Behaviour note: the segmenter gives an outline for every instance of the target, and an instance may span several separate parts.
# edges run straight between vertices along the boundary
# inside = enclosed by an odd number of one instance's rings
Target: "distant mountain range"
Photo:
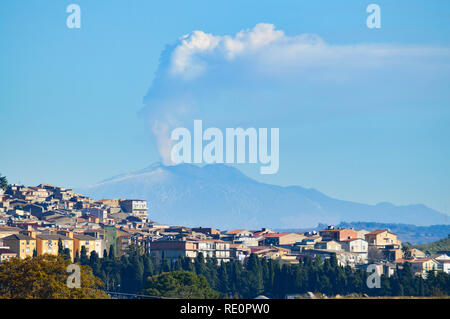
[[[407,242],[411,244],[426,244],[439,241],[450,236],[450,225],[442,225],[418,226],[409,224],[366,222],[342,222],[335,226],[342,228],[346,228],[363,229],[371,231],[378,229],[388,229],[392,232],[398,235],[399,239],[403,242]],[[302,232],[314,230],[318,231],[325,228],[327,224],[318,224],[317,227],[310,228],[296,229],[288,228],[290,229],[276,229],[277,231],[284,232]]]
[[[404,242],[408,242],[412,244],[420,244],[434,242],[442,239],[447,237],[450,233],[450,225],[442,225],[420,226],[413,225],[407,224],[392,224],[378,223],[358,222],[348,223],[344,222],[339,224],[339,227],[346,228],[352,227],[356,229],[365,229],[369,230],[384,229],[388,229],[392,232],[397,234],[400,239]]]
[[[300,228],[313,227],[320,223],[337,224],[343,221],[362,221],[390,223],[405,223],[419,225],[448,224],[448,216],[421,204],[416,205],[396,206],[390,203],[383,203],[372,205],[334,199],[314,189],[297,186],[286,187],[262,183],[248,177],[236,168],[221,164],[214,164],[201,167],[189,164],[183,164],[175,166],[166,166],[156,163],[147,168],[134,172],[113,177],[91,186],[76,190],[96,199],[111,198],[134,198],[147,200],[149,205],[149,216],[152,220],[173,225],[198,226],[211,226],[222,230],[235,228],[258,229],[262,227],[277,228]]]

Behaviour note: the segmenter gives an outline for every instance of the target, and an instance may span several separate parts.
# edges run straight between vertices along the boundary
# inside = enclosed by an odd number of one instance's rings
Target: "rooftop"
[[[15,234],[2,238],[3,242],[5,240],[36,240],[33,237],[21,234]]]

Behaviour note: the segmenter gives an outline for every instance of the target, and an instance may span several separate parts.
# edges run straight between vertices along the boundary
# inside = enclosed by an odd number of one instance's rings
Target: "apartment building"
[[[406,264],[404,263],[409,263],[411,267],[411,271],[416,275],[421,276],[425,279],[427,276],[428,272],[433,271],[438,271],[439,267],[438,266],[438,262],[431,258],[419,258],[421,259],[408,260],[400,259],[395,261],[395,263]]]
[[[36,249],[37,245],[36,243],[36,239],[30,236],[25,235],[21,234],[14,234],[9,236],[2,238],[2,240],[5,246],[9,247],[10,250],[17,254],[20,259],[24,259],[27,257],[32,257],[33,253]]]
[[[386,248],[386,246],[393,246],[399,248],[401,247],[401,241],[397,239],[397,235],[387,230],[375,230],[365,235],[365,240],[368,242],[369,246],[373,246],[379,249]]]
[[[366,240],[358,238],[353,238],[355,239],[349,239],[341,241],[340,243],[344,251],[358,253],[363,253],[367,254],[368,252],[368,243]]]
[[[150,251],[152,255],[161,258],[167,258],[173,262],[180,257],[196,258],[200,252],[206,258],[216,258],[219,263],[230,261],[230,243],[219,240],[206,240],[194,239],[190,239],[180,240],[158,240],[150,243]]]
[[[314,246],[315,249],[325,250],[334,251],[338,251],[342,250],[341,244],[336,241],[332,240],[328,241],[325,241],[317,242]]]
[[[101,239],[86,235],[82,234],[74,234],[73,236],[74,248],[75,256],[78,254],[80,257],[82,247],[84,246],[86,250],[86,255],[89,257],[94,250],[98,255],[101,259],[103,256],[103,246],[102,241]]]
[[[320,231],[320,236],[322,237],[322,241],[329,241],[333,240],[339,242],[350,239],[358,238],[358,234],[355,230],[351,229],[346,229],[336,228],[333,226],[329,226],[328,228]]]
[[[59,251],[59,241],[61,241],[64,249],[69,249],[72,261],[74,257],[74,243],[73,238],[58,234],[35,234],[37,249],[37,254],[38,256],[46,254],[54,255],[58,255]]]
[[[0,239],[14,234],[19,234],[21,230],[20,228],[14,227],[4,226],[0,226]]]
[[[449,256],[446,254],[438,254],[434,256],[434,260],[438,263],[438,270],[440,270],[448,274],[450,274],[450,256]]]
[[[193,258],[197,257],[198,247],[198,243],[193,241],[181,240],[158,240],[150,243],[150,252],[152,256],[162,259],[165,258],[171,261],[173,261],[180,257],[186,257]]]
[[[301,241],[306,238],[306,236],[302,234],[284,232],[284,233],[265,234],[264,237],[264,244],[267,245],[277,245],[275,246],[282,245],[291,245]]]
[[[8,248],[0,247],[0,263],[6,262],[12,258],[13,258],[17,257],[17,253],[14,252]]]
[[[138,217],[142,219],[146,219],[147,217],[148,210],[147,205],[147,201],[143,200],[129,199],[125,200],[121,200],[120,202],[120,206],[123,211],[134,216]]]

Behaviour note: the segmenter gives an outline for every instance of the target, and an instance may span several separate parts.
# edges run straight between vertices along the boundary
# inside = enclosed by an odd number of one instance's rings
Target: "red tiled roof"
[[[261,231],[250,231],[252,232],[254,237],[258,237],[265,234],[265,232]]]
[[[284,232],[282,233],[268,234],[264,235],[265,237],[272,238],[276,238],[291,234],[296,234],[294,233]]]
[[[414,260],[410,260],[407,262],[414,263],[422,263],[432,260],[431,258],[419,258]]]
[[[208,242],[225,243],[227,242],[217,239],[201,239],[193,237],[191,237],[187,239],[191,241]]]
[[[402,264],[407,262],[412,263],[423,263],[432,260],[432,258],[426,258],[408,259],[401,258],[396,260],[395,259],[394,263],[398,263]]]
[[[237,230],[233,230],[226,233],[227,234],[237,234],[241,232],[248,232],[247,230],[243,229],[239,229]]]
[[[381,229],[379,230],[375,230],[365,235],[376,235],[381,233],[386,232],[393,234],[395,234],[391,232],[386,229],[382,230]]]
[[[242,247],[244,248],[248,248],[248,247],[242,244],[230,244],[230,248],[238,248]]]

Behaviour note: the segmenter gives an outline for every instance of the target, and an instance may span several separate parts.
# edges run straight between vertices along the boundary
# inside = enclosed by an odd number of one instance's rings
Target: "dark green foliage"
[[[59,237],[58,242],[58,255],[61,255],[62,257],[64,249],[63,244],[61,239]]]
[[[446,238],[445,238],[438,241],[427,244],[417,245],[413,246],[413,247],[428,253],[436,253],[439,251],[450,251],[450,237]]]
[[[6,190],[6,189],[8,186],[8,182],[6,176],[2,176],[0,172],[0,189],[2,189]]]
[[[164,257],[159,258],[145,254],[141,254],[136,250],[130,250],[129,254],[120,258],[111,258],[111,253],[105,258],[98,258],[97,253],[91,253],[90,258],[84,259],[86,264],[92,267],[94,274],[103,280],[106,290],[133,293],[143,293],[161,296],[174,296],[179,292],[179,297],[193,294],[198,298],[205,297],[197,290],[190,290],[185,287],[185,278],[198,283],[197,279],[187,274],[180,277],[169,276],[165,273],[193,273],[205,279],[213,291],[219,292],[221,298],[253,298],[262,293],[271,298],[283,298],[288,294],[302,294],[309,291],[329,295],[366,294],[370,296],[441,296],[450,294],[450,275],[440,272],[436,274],[430,273],[426,279],[414,275],[408,265],[401,269],[397,269],[394,275],[390,277],[381,276],[381,288],[368,289],[366,282],[369,274],[363,270],[339,266],[335,257],[323,260],[319,258],[312,259],[306,258],[300,260],[299,264],[282,265],[276,260],[258,258],[252,254],[244,264],[238,261],[232,261],[220,264],[214,259],[209,258],[205,259],[201,254],[194,260],[184,257],[171,261]],[[157,293],[159,282],[170,281],[172,288],[163,289]],[[150,286],[147,281],[150,277],[154,278]],[[180,279],[182,283],[172,283]],[[202,287],[209,291],[202,283]]]
[[[81,248],[80,257],[80,261],[82,265],[87,265],[89,260],[87,254],[87,252],[85,246],[82,246]]]
[[[212,289],[206,279],[203,275],[198,275],[193,272],[183,271],[173,271],[173,272],[156,275],[148,278],[146,283],[144,293],[148,295],[167,297],[189,299],[195,299],[193,298],[204,299],[206,298],[211,299],[218,298],[220,294]]]
[[[115,259],[115,249],[113,245],[110,245],[109,250],[109,255],[108,253],[109,258],[114,259]]]
[[[64,259],[65,260],[69,260],[71,259],[70,250],[69,248],[64,248],[62,254],[62,255]]]

